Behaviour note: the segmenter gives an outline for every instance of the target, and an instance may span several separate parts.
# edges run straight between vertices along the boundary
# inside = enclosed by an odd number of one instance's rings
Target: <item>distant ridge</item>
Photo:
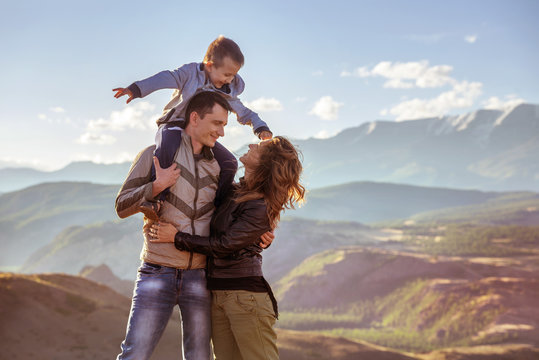
[[[479,110],[468,114],[397,122],[391,121],[376,121],[364,123],[357,127],[346,129],[329,139],[311,139],[294,141],[304,153],[305,176],[308,187],[313,188],[360,180],[467,189],[494,190],[526,190],[539,191],[539,105],[521,104],[505,111],[491,110]]]
[[[81,162],[74,162],[59,170],[49,172],[37,170],[29,168],[6,168],[0,169],[0,192],[9,192],[45,182],[73,181],[80,182],[88,182],[104,184],[121,184],[127,175],[131,163],[127,162],[115,164],[99,164],[87,161]]]
[[[304,154],[305,182],[310,189],[355,181],[367,181],[403,183],[421,186],[436,186],[453,188],[504,191],[516,191],[520,190],[539,191],[539,105],[529,104],[520,104],[506,110],[479,110],[464,114],[397,122],[380,120],[363,123],[356,127],[345,129],[333,137],[321,139],[294,140]],[[130,162],[106,165],[87,162],[75,162],[55,172],[46,172],[25,168],[0,168],[0,192],[11,191],[39,183],[57,181],[83,181],[107,184],[119,184],[123,182],[130,166]]]

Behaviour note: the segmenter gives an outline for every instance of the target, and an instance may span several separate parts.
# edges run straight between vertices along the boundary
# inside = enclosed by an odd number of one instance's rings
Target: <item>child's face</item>
[[[205,69],[213,85],[217,88],[221,88],[223,85],[231,83],[241,66],[228,57],[224,57],[222,65],[218,67],[212,62],[205,63]]]

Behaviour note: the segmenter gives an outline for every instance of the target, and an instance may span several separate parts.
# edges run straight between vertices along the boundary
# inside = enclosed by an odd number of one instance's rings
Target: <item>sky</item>
[[[245,55],[245,65],[239,72],[247,86],[240,99],[266,121],[274,134],[298,139],[331,137],[341,130],[377,120],[398,121],[471,112],[483,108],[504,108],[523,102],[539,104],[539,1],[530,0],[424,1],[316,1],[182,1],[162,0],[154,1],[0,0],[0,127],[0,168],[25,166],[50,171],[59,169],[74,161],[109,163],[132,161],[140,150],[153,143],[156,130],[155,120],[172,94],[172,90],[161,90],[128,104],[113,97],[112,88],[123,87],[163,70],[173,70],[186,63],[201,61],[210,42],[222,34],[236,41]],[[239,125],[232,114],[221,142],[233,151],[256,139],[249,127]]]

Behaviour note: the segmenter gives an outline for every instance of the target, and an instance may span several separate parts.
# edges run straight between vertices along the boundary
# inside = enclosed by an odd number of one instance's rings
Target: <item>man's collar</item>
[[[214,155],[212,150],[209,146],[203,145],[200,155],[206,160],[210,161],[214,159]],[[182,142],[184,138],[186,143],[187,143],[189,147],[191,152],[195,155],[193,151],[192,141],[191,137],[186,131],[182,131]]]

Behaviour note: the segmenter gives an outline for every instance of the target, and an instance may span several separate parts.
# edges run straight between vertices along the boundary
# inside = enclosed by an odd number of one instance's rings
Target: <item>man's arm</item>
[[[155,146],[150,146],[139,153],[133,162],[126,178],[116,198],[115,204],[116,212],[120,218],[125,218],[139,212],[138,208],[143,201],[153,201],[152,190],[153,185],[151,181],[151,165]]]
[[[132,165],[127,177],[120,190],[117,196],[115,204],[117,214],[121,218],[127,217],[139,212],[139,208],[142,203],[146,201],[154,201],[156,196],[165,189],[175,184],[180,174],[180,170],[176,168],[176,163],[168,168],[162,169],[157,158],[153,156],[155,146],[151,146],[140,152]],[[151,165],[153,161],[156,171],[156,178],[152,183],[151,178]]]

